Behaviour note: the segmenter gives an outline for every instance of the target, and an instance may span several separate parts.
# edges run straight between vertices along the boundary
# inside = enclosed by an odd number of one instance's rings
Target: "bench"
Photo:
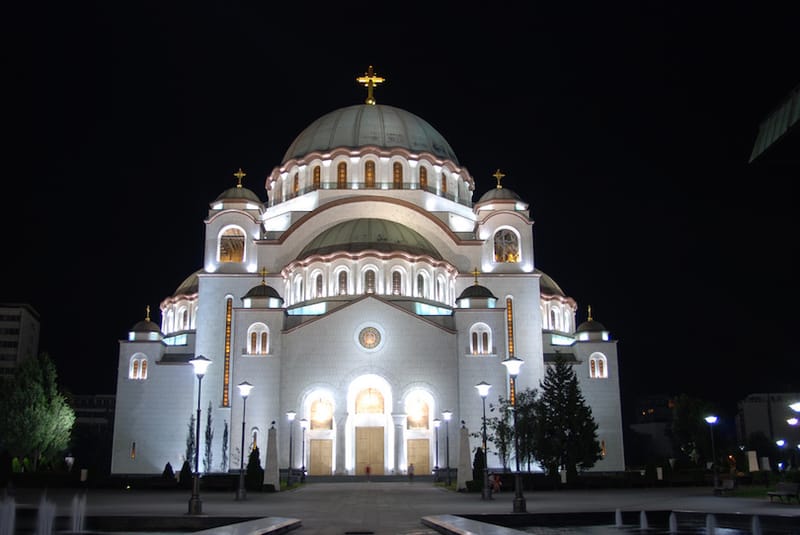
[[[722,479],[714,488],[714,494],[718,495],[722,495],[726,494],[731,493],[735,490],[735,479]]]
[[[771,503],[776,496],[782,502],[786,499],[786,503],[791,503],[792,497],[800,503],[800,483],[782,482],[778,482],[774,491],[768,491],[767,494]]]

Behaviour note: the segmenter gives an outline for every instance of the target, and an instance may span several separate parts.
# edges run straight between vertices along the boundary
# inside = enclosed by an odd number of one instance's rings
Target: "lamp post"
[[[449,422],[452,416],[452,411],[448,410],[442,411],[442,415],[445,421],[446,431],[446,471],[447,469],[446,485],[449,487],[451,484],[450,456],[449,439]]]
[[[779,449],[779,458],[777,463],[778,471],[782,473],[785,469],[785,464],[783,459],[785,458],[784,449],[787,442],[783,439],[779,439],[774,442]]]
[[[516,357],[512,356],[502,362],[506,367],[510,377],[510,398],[513,414],[513,421],[515,456],[516,469],[515,478],[515,496],[513,500],[513,512],[526,512],[526,500],[523,494],[522,483],[519,460],[520,460],[519,447],[519,434],[517,426],[516,394],[515,389],[515,382],[520,368],[524,361]]]
[[[433,420],[435,431],[435,467],[434,471],[435,475],[435,481],[438,481],[439,475],[439,430],[441,423],[440,419],[437,418]]]
[[[286,414],[289,425],[289,466],[287,474],[287,486],[291,486],[293,479],[293,447],[292,443],[293,433],[293,423],[296,417],[296,411],[288,411]]]
[[[196,423],[195,454],[192,493],[188,506],[188,514],[202,514],[202,502],[199,495],[199,489],[200,485],[199,478],[199,450],[200,428],[201,402],[201,391],[202,379],[208,367],[211,363],[211,360],[199,354],[197,357],[189,361],[192,365],[198,380],[198,396],[196,414]]]
[[[717,422],[719,418],[715,415],[710,415],[704,418],[709,425],[710,432],[711,436],[712,458],[712,462],[713,484],[715,488],[719,486],[716,458],[714,439],[713,427]]]
[[[301,482],[305,481],[306,470],[305,441],[305,433],[309,423],[307,419],[304,418],[300,420],[300,424],[302,431],[302,453]]]
[[[796,412],[800,412],[800,402],[796,402],[789,405],[789,406],[792,410]]]
[[[242,426],[240,464],[239,483],[236,495],[236,500],[245,500],[246,496],[244,466],[245,430],[245,423],[246,405],[247,397],[254,386],[245,381],[237,385],[243,401],[242,422]]]
[[[482,428],[482,441],[484,468],[483,471],[483,481],[481,498],[484,500],[492,499],[488,481],[487,448],[486,415],[486,398],[488,395],[491,385],[483,381],[474,386],[476,387],[482,400],[483,407]]]

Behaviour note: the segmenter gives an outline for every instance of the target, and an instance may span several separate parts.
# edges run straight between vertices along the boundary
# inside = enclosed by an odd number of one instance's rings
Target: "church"
[[[475,201],[475,181],[442,134],[413,112],[376,102],[376,88],[385,80],[370,69],[355,80],[367,90],[366,102],[333,110],[312,122],[290,143],[280,163],[268,175],[261,196],[243,185],[244,171],[234,172],[237,182],[210,202],[206,219],[203,263],[160,302],[160,325],[147,313],[120,342],[111,474],[121,475],[160,474],[168,461],[174,468],[183,465],[190,436],[197,433],[201,473],[236,471],[252,449],[258,446],[266,483],[277,483],[271,467],[303,469],[311,476],[405,474],[412,463],[417,475],[459,464],[458,429],[463,425],[472,432],[481,430],[483,401],[475,385],[490,383],[487,404],[509,396],[509,389],[537,388],[558,353],[566,357],[578,376],[581,391],[596,420],[602,454],[593,471],[622,471],[624,463],[617,341],[593,317],[577,324],[578,304],[535,264],[533,223],[528,201],[504,186],[500,169],[493,176],[496,186]],[[191,361],[208,358],[206,373],[196,374]],[[520,359],[517,377],[510,376],[505,360]],[[503,464],[490,448],[487,465],[499,468]],[[470,436],[471,453],[482,441]],[[244,396],[239,384],[252,389]]]

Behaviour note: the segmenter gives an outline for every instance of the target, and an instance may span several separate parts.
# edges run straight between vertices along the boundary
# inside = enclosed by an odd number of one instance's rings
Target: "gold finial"
[[[501,172],[499,168],[498,168],[494,174],[492,176],[496,178],[497,182],[497,189],[502,189],[502,184],[501,186],[500,182],[505,175]]]
[[[588,321],[592,321],[592,312],[591,305],[588,305]]]
[[[373,94],[373,90],[376,85],[384,82],[385,78],[377,76],[374,73],[372,64],[370,65],[367,72],[365,75],[357,78],[357,82],[362,84],[368,88],[368,95],[365,103],[369,105],[375,105],[376,103]]]
[[[267,272],[266,268],[262,267],[260,271],[260,273],[262,277],[262,282],[261,280],[262,285],[266,285],[265,279]]]
[[[478,276],[480,272],[476,266],[472,272],[472,273],[474,276],[474,284],[477,285],[478,285]]]
[[[243,172],[241,168],[239,168],[237,172],[232,175],[234,176],[238,179],[237,188],[241,188],[242,186],[242,178],[247,174]]]
[[[148,304],[146,307],[146,316],[145,321],[150,321],[150,307]]]

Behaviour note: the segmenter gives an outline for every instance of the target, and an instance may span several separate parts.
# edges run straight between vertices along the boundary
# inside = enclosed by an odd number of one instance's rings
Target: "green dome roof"
[[[322,255],[338,252],[344,252],[355,253],[368,250],[383,252],[403,251],[415,255],[427,255],[437,260],[441,260],[441,256],[428,240],[415,231],[401,224],[386,220],[378,219],[356,219],[340,223],[321,233],[308,244],[296,258],[300,260],[315,254]]]
[[[240,186],[235,186],[225,190],[217,197],[216,201],[235,200],[247,200],[262,204],[261,199],[250,189]]]
[[[457,300],[468,298],[478,298],[497,299],[488,288],[478,284],[474,284],[464,289],[465,290],[458,296]]]
[[[323,116],[313,122],[299,134],[284,155],[282,163],[304,156],[314,151],[325,152],[342,147],[352,148],[370,145],[385,148],[404,148],[415,153],[428,152],[438,157],[458,163],[455,153],[442,135],[423,119],[407,111],[390,106],[361,104],[338,109]]]

